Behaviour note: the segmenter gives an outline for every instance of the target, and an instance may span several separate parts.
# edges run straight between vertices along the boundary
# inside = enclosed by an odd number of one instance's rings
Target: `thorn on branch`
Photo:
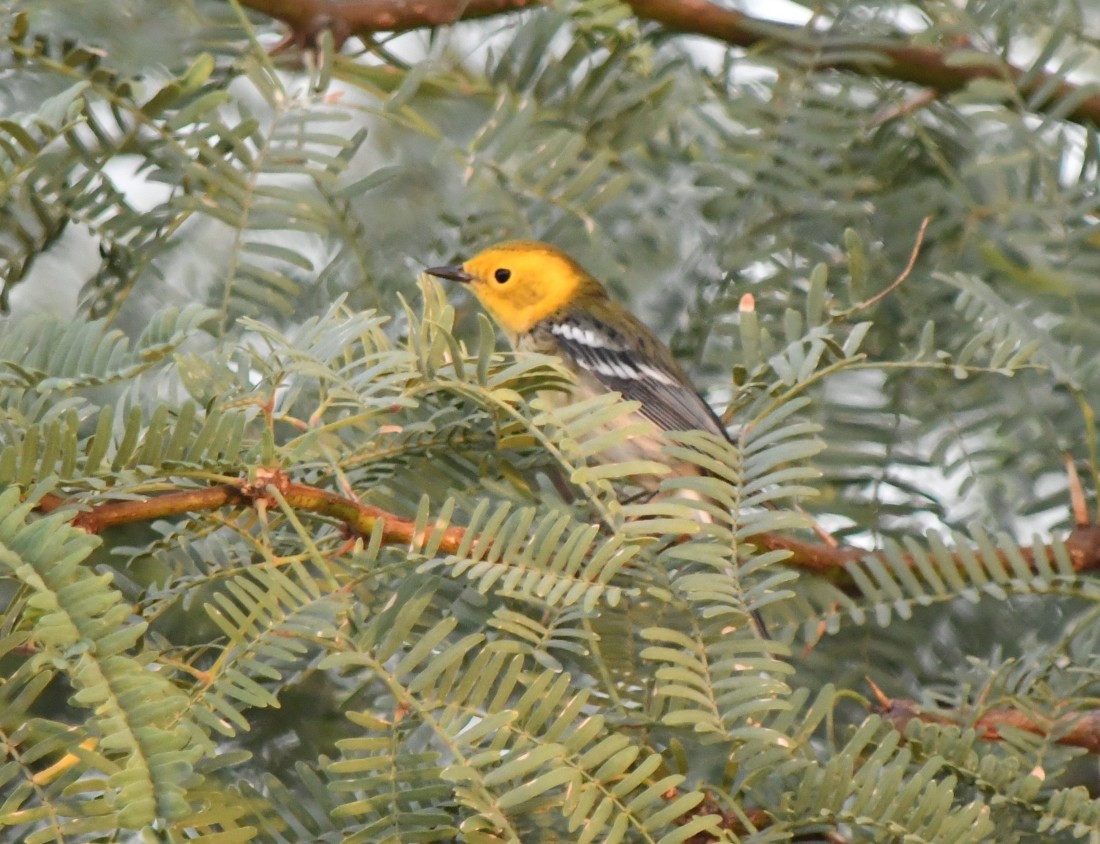
[[[324,34],[329,33],[332,38],[335,51],[339,52],[348,39],[353,34],[347,20],[342,16],[337,14],[321,13],[304,20],[285,19],[290,28],[286,35],[273,47],[269,50],[269,55],[275,56],[284,52],[293,46],[301,50],[315,53],[321,50],[321,41]]]
[[[1068,480],[1068,484],[1071,506],[1074,522],[1076,528],[1087,528],[1090,522],[1085,494],[1071,454],[1067,452],[1063,454]]]

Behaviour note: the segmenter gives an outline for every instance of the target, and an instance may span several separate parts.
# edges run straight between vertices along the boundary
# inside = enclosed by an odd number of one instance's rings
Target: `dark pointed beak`
[[[441,278],[463,283],[467,283],[473,280],[473,276],[469,273],[460,265],[450,265],[428,268],[424,271],[431,275]]]

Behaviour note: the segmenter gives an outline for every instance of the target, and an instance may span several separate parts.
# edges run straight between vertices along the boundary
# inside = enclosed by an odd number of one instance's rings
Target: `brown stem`
[[[826,544],[809,542],[783,534],[765,533],[753,538],[754,543],[766,550],[785,550],[791,554],[784,564],[824,577],[845,591],[854,591],[854,583],[849,568],[851,564],[868,557],[881,557],[881,553],[844,546],[832,547]],[[1100,570],[1100,525],[1076,526],[1067,537],[1064,544],[1075,572],[1081,573]],[[1024,546],[1013,549],[1013,554],[1018,554],[1030,571],[1038,571],[1040,562],[1054,567],[1054,547],[1046,545],[1038,548],[1039,558],[1034,547]],[[1013,568],[1009,553],[998,549],[995,555],[1000,564],[1009,571]],[[952,553],[949,559],[957,571],[965,571],[963,553]],[[900,561],[908,568],[917,569],[916,560],[909,554],[903,554]],[[940,568],[933,559],[932,567]]]
[[[73,526],[92,534],[98,534],[110,527],[230,507],[254,506],[261,503],[270,507],[275,503],[268,489],[271,484],[278,489],[288,506],[297,511],[311,512],[340,521],[357,534],[369,536],[381,521],[383,542],[391,544],[422,544],[435,529],[430,524],[424,533],[417,533],[414,522],[381,509],[317,487],[290,482],[281,471],[267,471],[254,483],[223,484],[203,489],[169,493],[138,500],[114,501],[90,506],[75,515],[72,521]],[[438,547],[447,553],[457,550],[464,535],[464,528],[451,527],[444,530]],[[52,494],[39,501],[38,510],[51,513],[63,506],[79,506],[78,502],[68,501]]]
[[[947,724],[974,729],[984,741],[1002,741],[1004,730],[1017,730],[1048,738],[1058,744],[1083,748],[1091,753],[1100,753],[1100,711],[1091,710],[1071,713],[1055,718],[1049,718],[1036,713],[1027,713],[1005,708],[988,709],[975,717],[975,713],[962,711],[944,713],[924,711],[915,701],[890,699],[872,683],[872,687],[879,704],[879,713],[900,732],[914,719],[926,723]]]
[[[114,501],[88,506],[74,516],[71,524],[89,533],[98,534],[108,527],[224,508],[275,504],[268,487],[275,486],[292,509],[321,515],[340,521],[357,534],[368,536],[381,521],[383,542],[390,544],[421,544],[437,530],[432,524],[419,534],[413,521],[324,489],[291,482],[279,469],[258,473],[257,480],[165,494],[139,500]],[[751,541],[765,551],[781,550],[790,553],[785,564],[829,579],[841,588],[852,588],[854,584],[849,569],[850,565],[875,553],[852,547],[809,541],[783,534],[771,532],[758,535]],[[1074,570],[1080,572],[1100,569],[1100,526],[1076,526],[1065,542]],[[450,526],[441,531],[437,548],[446,553],[454,553],[461,544],[466,531],[461,527]],[[81,504],[50,495],[39,501],[38,509],[44,512]],[[1037,570],[1036,552],[1031,546],[1014,549],[1030,569]],[[1053,548],[1043,545],[1039,550],[1044,562],[1053,561]],[[962,553],[951,555],[952,563],[960,570],[964,569]],[[997,557],[1005,567],[1011,567],[1008,553],[998,550]],[[911,556],[905,555],[901,560],[911,568],[917,567]]]
[[[892,79],[919,85],[942,95],[957,91],[981,79],[1012,83],[1016,87],[1015,98],[1040,113],[1071,97],[1077,102],[1064,114],[1065,119],[1084,124],[1100,124],[1100,94],[1081,96],[1082,88],[1064,81],[1053,83],[1053,75],[1044,71],[1033,72],[1011,65],[991,53],[982,61],[957,62],[958,47],[939,48],[919,46],[897,39],[830,38],[799,27],[762,20],[701,0],[626,0],[638,17],[655,22],[672,31],[705,36],[742,48],[770,46],[782,48],[816,70],[835,70],[873,78]],[[331,29],[340,44],[345,34],[369,35],[379,31],[396,32],[443,25],[541,6],[540,0],[365,0],[338,2],[334,0],[242,0],[244,5],[287,23],[296,42],[306,46],[320,25]],[[1042,101],[1029,102],[1042,93]],[[972,52],[970,45],[958,45]]]
[[[189,490],[156,496],[145,499],[110,502],[97,505],[78,514],[72,521],[73,526],[96,535],[109,528],[130,523],[151,521],[189,513],[214,510],[229,506],[243,507],[252,504],[252,499],[244,494],[237,486],[224,484],[201,490]]]
[[[343,0],[243,0],[243,5],[282,21],[293,32],[290,40],[301,46],[310,46],[321,28],[332,29],[338,48],[349,35],[369,35],[376,32],[400,32],[419,28],[449,25],[459,21],[481,18],[541,5],[544,0],[360,0],[354,3]]]

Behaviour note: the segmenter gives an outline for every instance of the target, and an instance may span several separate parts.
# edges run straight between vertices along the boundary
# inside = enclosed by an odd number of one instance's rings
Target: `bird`
[[[576,387],[558,401],[578,401],[612,391],[640,404],[637,410],[623,417],[624,425],[647,419],[649,432],[632,436],[623,443],[604,451],[600,457],[608,462],[642,459],[661,462],[677,476],[706,474],[697,464],[668,455],[664,449],[670,442],[664,433],[699,430],[730,441],[726,428],[667,347],[641,320],[610,296],[603,284],[567,253],[551,244],[532,240],[513,240],[492,245],[462,263],[426,268],[427,274],[464,285],[490,314],[515,350],[555,355],[575,377]],[[655,474],[633,478],[643,489],[656,494],[662,476]],[[762,636],[769,637],[763,622],[755,610],[752,615]],[[701,519],[710,521],[706,511],[698,511]]]

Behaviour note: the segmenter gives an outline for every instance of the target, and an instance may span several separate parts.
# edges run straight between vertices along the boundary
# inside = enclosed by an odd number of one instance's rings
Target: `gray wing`
[[[567,351],[578,366],[609,389],[621,393],[624,398],[641,402],[640,412],[664,430],[674,431],[703,430],[728,439],[726,430],[711,408],[678,373],[654,361],[646,359],[632,351],[622,336],[589,319],[573,317],[547,326],[562,348]],[[649,335],[646,339],[655,344],[661,342]]]

